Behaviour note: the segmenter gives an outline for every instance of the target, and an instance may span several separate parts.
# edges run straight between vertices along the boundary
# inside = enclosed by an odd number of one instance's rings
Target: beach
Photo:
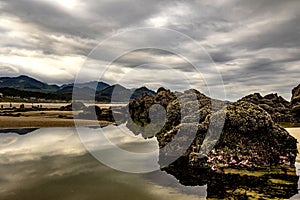
[[[286,129],[292,136],[296,138],[298,142],[297,145],[298,150],[300,153],[300,128],[286,128]],[[299,164],[300,160],[300,157],[299,152],[296,159],[296,163],[297,161]]]
[[[10,103],[6,102],[1,102],[0,105],[3,105],[3,109],[0,110],[0,128],[31,128],[54,127],[72,127],[76,125],[79,126],[94,126],[96,125],[105,126],[113,123],[104,120],[94,121],[96,120],[78,119],[74,119],[74,116],[83,111],[62,110],[61,107],[65,107],[71,104],[66,103],[19,103],[15,102],[11,103],[12,107],[16,107],[16,109],[10,108]],[[86,104],[86,106],[96,105],[103,109],[107,109],[112,106],[121,106],[125,104],[109,104],[97,103],[95,104]],[[24,104],[24,108],[29,110],[22,111],[18,110],[21,104]],[[31,111],[32,106],[38,106],[40,107]]]

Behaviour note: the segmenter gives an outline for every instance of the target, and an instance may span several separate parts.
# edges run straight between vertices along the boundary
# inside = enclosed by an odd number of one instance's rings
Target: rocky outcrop
[[[246,100],[241,100],[227,106],[223,102],[211,99],[203,94],[195,90],[189,90],[182,93],[174,92],[160,88],[155,96],[151,96],[145,95],[131,102],[129,106],[131,117],[134,121],[126,126],[137,134],[143,133],[144,138],[156,136],[160,146],[160,158],[159,162],[162,167],[170,168],[184,168],[188,167],[200,169],[205,168],[216,170],[227,168],[245,168],[249,169],[266,168],[274,166],[279,167],[289,167],[294,165],[297,152],[296,139],[291,136],[287,131],[275,123],[270,115],[265,109]],[[166,118],[164,126],[157,132],[151,134],[142,132],[148,125],[155,127],[149,117],[149,110],[153,104],[158,104],[166,109]],[[183,152],[179,159],[167,167],[166,167],[167,161],[172,159],[174,150],[177,152]],[[271,101],[278,98],[281,101],[273,102],[279,104],[285,102],[275,95],[264,97]],[[176,144],[169,146],[169,143],[176,137]],[[193,95],[196,95],[198,104],[194,105]],[[186,151],[185,146],[187,141],[192,141]],[[212,151],[202,152],[205,148],[209,149],[213,145]],[[195,130],[197,131],[195,135],[189,134]],[[179,134],[180,131],[182,131],[186,134]],[[134,127],[134,123],[140,125]],[[216,134],[220,130],[220,135]],[[261,98],[257,95],[258,100]],[[199,120],[195,123],[195,119]]]
[[[242,99],[238,101],[245,101],[250,102],[259,106],[262,108],[272,116],[273,121],[278,122],[293,122],[294,120],[291,108],[291,103],[286,100],[282,97],[277,95],[277,93],[273,94],[269,94],[263,97],[258,93],[254,93],[242,98]]]
[[[64,106],[63,105],[60,109],[60,110],[65,111],[73,111],[71,110],[75,111],[79,111],[84,109],[87,107],[81,102],[74,102],[68,105]]]
[[[292,90],[291,107],[292,113],[295,120],[295,122],[300,122],[300,85],[299,85]]]
[[[295,159],[297,152],[296,143],[297,143],[296,139],[289,135],[289,133],[278,125],[274,123],[270,115],[263,109],[249,102],[240,101],[227,106],[226,111],[221,110],[220,112],[226,112],[226,119],[221,137],[211,152],[209,152],[207,156],[202,159],[197,159],[198,154],[197,151],[198,148],[193,148],[197,150],[189,154],[189,164],[201,167],[208,163],[212,166],[212,169],[216,169],[220,167],[243,168],[253,169],[258,168],[265,168],[273,166],[284,166],[288,167],[294,165]]]
[[[79,110],[76,111],[80,111],[76,116],[77,119],[97,120],[102,121],[108,122],[112,123],[117,124],[125,123],[126,115],[126,110],[127,108],[123,106],[114,106],[113,108],[111,107],[104,107],[100,108],[99,106],[95,105],[91,105],[86,107],[84,104],[82,104],[83,106],[77,109]],[[70,104],[67,108],[71,109],[72,108]],[[65,108],[60,108],[62,109],[66,108],[64,107]]]

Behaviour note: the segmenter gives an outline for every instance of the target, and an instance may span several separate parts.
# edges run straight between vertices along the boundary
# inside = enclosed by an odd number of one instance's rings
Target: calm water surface
[[[146,174],[133,174],[121,172],[110,168],[102,164],[89,154],[85,149],[81,143],[76,132],[73,128],[50,128],[48,129],[39,129],[25,135],[19,135],[15,133],[4,133],[0,134],[0,199],[71,199],[69,200],[99,199],[130,200],[135,199],[139,200],[144,199],[204,199],[206,195],[206,186],[192,187],[186,187],[179,184],[177,180],[171,176],[159,171]],[[148,145],[149,151],[157,145],[154,141],[143,144],[142,139],[125,136],[122,138],[118,137],[110,139],[117,141],[122,141],[119,145],[125,149],[134,146],[131,150],[138,151],[140,146]],[[144,147],[142,151],[148,151]]]
[[[110,168],[102,164],[88,153],[81,143],[76,132],[73,128],[50,128],[46,129],[39,129],[24,135],[19,135],[15,133],[0,133],[0,199],[20,199],[24,200],[31,199],[53,199],[76,200],[101,199],[108,200],[112,199],[117,200],[129,200],[184,199],[190,200],[199,199],[206,199],[207,191],[207,185],[193,187],[181,185],[173,176],[169,175],[164,172],[158,171],[146,174],[132,174],[118,171]],[[152,151],[158,146],[155,140],[148,141],[128,135],[113,134],[111,139],[123,148],[132,151]],[[300,129],[289,129],[288,131],[294,136],[300,140]],[[294,195],[291,199],[300,199],[300,195]],[[94,146],[101,150],[102,146],[98,144]],[[300,164],[295,166],[300,168]]]

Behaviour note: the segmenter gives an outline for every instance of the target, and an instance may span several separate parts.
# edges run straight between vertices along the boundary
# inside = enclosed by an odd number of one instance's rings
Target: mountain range
[[[37,80],[27,76],[23,75],[16,77],[0,77],[0,88],[6,88],[4,87],[11,88],[28,91],[45,92],[52,92],[57,91],[61,88],[59,86],[55,85],[50,85]]]
[[[53,100],[71,100],[73,92],[74,87],[74,83],[70,83],[61,85],[51,85],[47,83],[40,81],[28,76],[23,75],[16,77],[0,77],[0,92],[5,96],[18,96],[22,98],[28,98],[32,97],[48,99]],[[129,98],[134,99],[140,96],[145,93],[151,95],[155,95],[155,92],[145,87],[134,89],[129,89],[122,86],[118,84],[112,85],[103,82],[91,81],[90,82],[80,83],[76,83],[76,88],[81,90],[75,90],[79,92],[79,98],[86,99],[90,99],[91,95],[95,93],[95,99],[98,101],[110,102],[112,95],[120,98],[119,101],[123,101],[124,97],[128,97],[128,95],[132,95]]]

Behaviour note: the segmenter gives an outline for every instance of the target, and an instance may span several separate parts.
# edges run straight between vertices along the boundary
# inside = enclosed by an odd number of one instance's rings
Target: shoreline
[[[15,129],[26,128],[35,128],[64,127],[87,126],[105,126],[110,125],[115,123],[103,120],[98,121],[85,119],[73,119],[72,112],[60,111],[33,111],[27,112],[21,116],[0,116],[0,129],[12,129],[17,128]],[[292,136],[296,129],[300,128],[300,125],[295,127],[284,127]],[[65,117],[62,118],[57,116],[60,114]]]
[[[115,123],[107,118],[109,116],[110,106],[105,104],[101,104],[101,110],[104,114],[105,117],[95,120],[86,116],[83,116],[79,118],[74,117],[82,113],[89,114],[84,111],[87,107],[83,107],[76,111],[72,110],[71,105],[73,104],[57,104],[53,103],[51,104],[43,105],[33,104],[38,106],[34,108],[32,104],[27,104],[23,105],[23,107],[19,106],[20,108],[12,107],[8,104],[0,109],[0,129],[15,128],[32,128],[55,127],[70,127],[81,126],[85,127],[90,126],[105,126],[110,125]],[[11,106],[16,105],[13,102]],[[9,108],[5,107],[8,106]]]
[[[62,127],[70,127],[81,126],[85,127],[90,126],[105,126],[114,124],[114,123],[106,121],[85,120],[83,119],[77,120],[79,119],[67,119],[55,118],[27,117],[10,117],[4,116],[6,117],[0,117],[0,129],[15,129],[36,128],[48,128],[53,127],[51,128]]]
[[[61,107],[66,106],[71,104],[73,102],[26,102],[22,101],[18,102],[12,101],[11,102],[7,101],[2,101],[4,102],[0,102],[0,106],[3,105],[3,108],[10,108],[10,104],[12,104],[12,107],[20,107],[21,104],[24,104],[25,108],[31,108],[33,104],[35,106],[39,105],[42,105],[43,108],[54,109],[58,109]],[[96,105],[100,107],[101,108],[106,108],[112,106],[125,106],[128,104],[125,102],[116,103],[104,102],[92,102],[86,103],[85,101],[85,105],[87,106]]]

